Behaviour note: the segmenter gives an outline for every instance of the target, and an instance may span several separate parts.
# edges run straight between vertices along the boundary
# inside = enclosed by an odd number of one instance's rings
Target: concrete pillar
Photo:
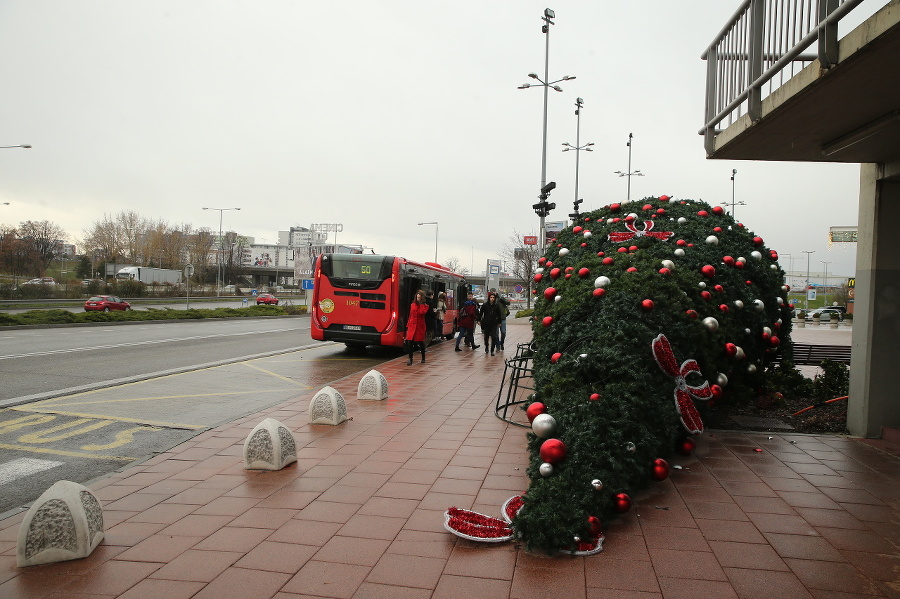
[[[883,427],[900,427],[900,395],[897,391],[896,373],[900,350],[900,236],[897,229],[900,219],[900,163],[886,164],[865,164],[861,166],[855,299],[852,342],[852,360],[848,409],[848,428],[852,434],[870,438],[881,438]]]

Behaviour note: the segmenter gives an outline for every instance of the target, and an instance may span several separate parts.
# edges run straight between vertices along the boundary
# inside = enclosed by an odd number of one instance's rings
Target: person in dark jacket
[[[507,332],[506,325],[506,320],[510,313],[510,302],[508,298],[498,295],[498,299],[502,316],[499,329],[500,333],[499,344],[499,348],[502,352],[505,349],[504,345]]]
[[[492,357],[499,343],[499,328],[502,317],[502,311],[496,294],[490,293],[487,299],[482,305],[479,312],[479,319],[484,337],[485,353],[489,351]]]
[[[412,365],[412,357],[416,348],[420,349],[422,358],[421,363],[426,362],[424,341],[426,332],[425,315],[430,309],[425,300],[425,293],[421,290],[416,292],[415,299],[410,305],[409,316],[407,322],[405,340],[406,347],[408,354],[408,365]]]
[[[481,346],[475,345],[474,334],[475,325],[478,317],[478,306],[474,299],[474,294],[469,292],[466,300],[459,309],[458,318],[459,334],[456,340],[455,351],[462,351],[460,348],[460,341],[465,337],[470,344],[473,350]]]

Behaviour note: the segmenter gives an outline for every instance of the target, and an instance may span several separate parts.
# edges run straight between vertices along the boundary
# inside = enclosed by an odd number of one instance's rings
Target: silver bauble
[[[771,264],[769,269],[774,271],[779,269],[777,268],[779,268],[777,264]]]
[[[736,350],[735,359],[738,360],[743,360],[746,356],[746,355],[744,351],[740,346],[736,346]]]
[[[742,300],[735,300],[733,303],[736,309],[740,310],[744,308],[744,304]]]
[[[719,328],[719,322],[715,318],[711,317],[705,317],[702,322],[703,326],[709,331],[713,333],[717,332]]]
[[[764,302],[759,299],[757,299],[753,301],[753,306],[755,311],[760,312],[764,310],[765,306]]]
[[[540,474],[544,477],[552,476],[554,472],[554,468],[552,464],[544,462],[540,465],[539,470]]]
[[[770,335],[772,334],[772,331],[770,327],[763,327],[763,333]]]
[[[756,251],[752,251],[750,255],[754,260],[759,260],[762,258],[762,254],[760,252]]]
[[[675,265],[673,261],[669,260],[663,260],[661,264],[662,264],[662,266],[671,270],[675,268]]]
[[[781,297],[776,297],[776,301],[778,304],[780,306],[784,304],[784,299]]]
[[[598,491],[603,489],[603,484],[601,480],[599,479],[593,479],[591,482],[592,487],[596,490],[598,490]]]
[[[748,335],[752,334],[752,332],[750,328],[745,328],[744,331],[744,333]]]
[[[678,257],[682,257],[685,255],[685,251],[681,248],[678,248],[674,250],[674,255],[676,255]]]
[[[537,437],[544,439],[551,437],[556,430],[556,426],[557,424],[554,417],[549,414],[544,413],[536,416],[532,422],[531,426],[534,433]]]
[[[631,219],[636,220],[638,217],[639,216],[635,213],[629,213],[626,218],[630,217]]]
[[[575,536],[573,537],[573,541],[576,545],[580,543],[581,543],[581,539],[579,536]]]
[[[591,231],[584,231],[583,236],[585,238],[590,238],[592,235]]]
[[[747,261],[746,258],[742,257],[738,257],[735,261],[743,264],[746,264]]]
[[[702,281],[698,283],[698,287],[702,289],[704,289],[707,287],[707,283],[703,281]]]
[[[723,373],[718,373],[716,378],[717,382],[717,383],[720,387],[724,387],[728,385],[728,380],[727,376]]]
[[[683,224],[687,222],[687,219],[684,217],[679,217],[677,221],[679,224]]]
[[[535,270],[536,275],[537,274],[540,274],[544,272],[544,268],[542,267],[540,267]]]
[[[595,279],[594,284],[595,288],[600,288],[605,287],[611,283],[610,279],[605,276],[600,276]]]
[[[788,285],[782,285],[781,289],[785,292],[788,292],[790,288],[789,287]]]
[[[614,220],[613,218],[608,218],[606,222],[606,224],[613,224]]]
[[[717,237],[711,235],[706,238],[705,242],[709,245],[717,245],[719,241]]]
[[[746,369],[747,373],[752,374],[756,373],[757,369],[756,365],[752,364],[748,364]]]
[[[566,248],[561,248],[558,253],[559,257],[563,257],[569,254],[569,250]]]
[[[557,302],[561,301],[562,300],[562,296],[558,294],[554,297],[554,301]]]
[[[783,324],[783,322],[781,318],[780,318],[776,321],[779,325]]]
[[[632,442],[627,442],[625,445],[625,449],[630,453],[634,453],[636,450],[636,445]]]

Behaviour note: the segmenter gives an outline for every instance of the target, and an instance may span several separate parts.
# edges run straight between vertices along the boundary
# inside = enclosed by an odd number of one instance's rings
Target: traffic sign
[[[524,291],[524,287],[521,285],[516,284],[514,288],[515,292],[520,294]]]
[[[310,290],[314,289],[314,284],[312,279],[303,279],[302,282],[302,289],[305,290]]]

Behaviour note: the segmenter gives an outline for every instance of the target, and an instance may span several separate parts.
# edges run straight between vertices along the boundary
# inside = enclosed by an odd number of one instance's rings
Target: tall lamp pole
[[[4,149],[19,148],[28,149],[32,148],[32,146],[28,144],[20,144],[18,145],[0,146],[0,149]]]
[[[828,265],[833,262],[827,261],[820,261],[823,265],[824,269],[824,276],[823,293],[825,297],[825,305],[828,306],[828,295],[827,291],[828,287]]]
[[[575,189],[575,195],[574,199],[575,205],[575,216],[572,217],[577,219],[578,207],[582,200],[579,199],[579,171],[580,151],[592,151],[593,142],[589,142],[582,146],[580,144],[580,113],[583,106],[583,99],[579,97],[575,103],[576,109],[575,113],[576,117],[576,143],[574,147],[566,141],[562,145],[564,146],[563,153],[572,150],[576,151]]]
[[[809,282],[810,273],[810,255],[816,251],[805,251],[805,250],[800,253],[807,253],[807,272],[805,294],[805,310],[809,311],[808,310],[808,304],[810,281]]]
[[[630,202],[631,178],[633,176],[645,176],[640,170],[631,171],[632,157],[632,142],[633,134],[629,133],[627,145],[628,149],[628,165],[627,172],[618,171],[614,171],[614,174],[618,174],[620,177],[627,176],[627,201]]]
[[[539,196],[540,202],[532,206],[540,218],[540,248],[542,253],[545,243],[545,219],[550,210],[554,209],[556,204],[547,203],[547,197],[555,185],[549,186],[547,182],[546,172],[547,144],[548,96],[548,92],[551,87],[556,91],[563,92],[562,88],[555,84],[564,81],[572,80],[577,77],[567,75],[558,80],[549,81],[549,36],[550,26],[554,24],[551,19],[556,18],[553,10],[546,8],[542,18],[543,22],[542,31],[545,35],[545,63],[544,78],[542,79],[535,73],[529,73],[529,77],[536,80],[539,84],[524,83],[517,89],[526,89],[538,84],[543,87],[543,120],[541,176],[541,192]]]
[[[222,254],[224,251],[224,244],[222,228],[223,220],[223,212],[230,210],[241,210],[241,208],[225,208],[203,207],[202,210],[210,210],[219,211],[220,215],[219,230],[219,250],[217,253],[217,264],[218,268],[217,275],[217,297],[221,296],[222,258]]]
[[[438,231],[439,227],[438,222],[434,221],[430,222],[422,222],[418,223],[419,226],[426,225],[435,225],[435,247],[434,262],[438,264]]]

